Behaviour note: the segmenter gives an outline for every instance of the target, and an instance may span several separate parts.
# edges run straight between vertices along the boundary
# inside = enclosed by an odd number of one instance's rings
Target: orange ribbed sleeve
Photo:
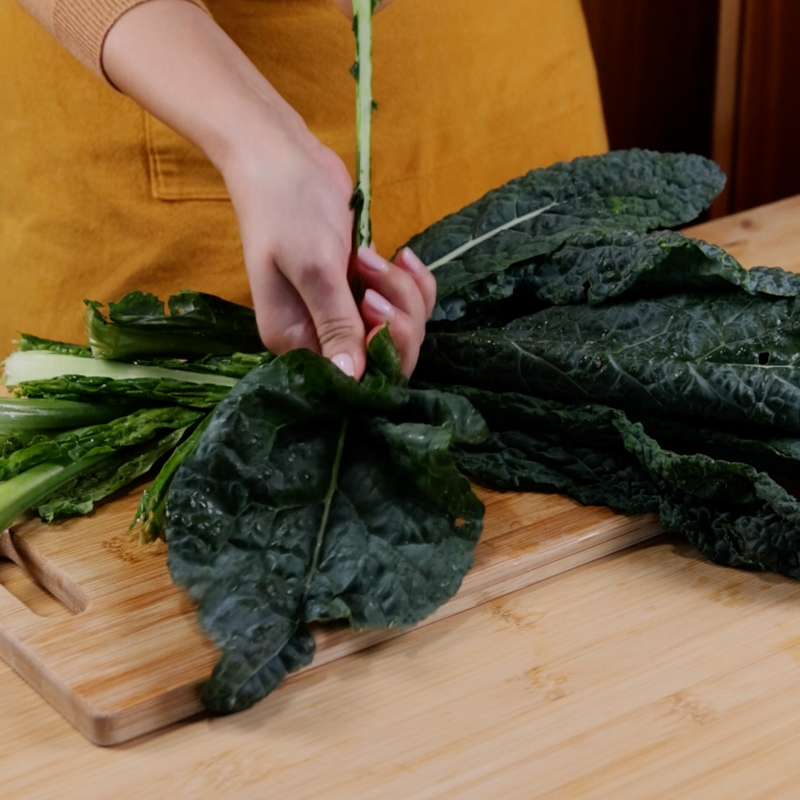
[[[95,73],[105,78],[101,59],[104,40],[111,27],[125,12],[147,0],[18,0],[60,43]],[[208,11],[203,0],[186,0],[200,7]]]

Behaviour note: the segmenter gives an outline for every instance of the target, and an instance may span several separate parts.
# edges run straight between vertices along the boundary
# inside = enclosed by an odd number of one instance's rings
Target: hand
[[[221,166],[239,219],[247,269],[262,341],[276,353],[303,346],[328,356],[346,373],[360,378],[365,367],[365,344],[387,322],[400,354],[402,371],[409,376],[416,363],[427,320],[435,302],[436,286],[432,275],[411,251],[402,251],[394,265],[366,247],[354,257],[350,252],[353,217],[348,203],[354,187],[341,160],[312,136],[290,109],[283,115],[270,114],[263,126],[253,122],[239,129],[244,132]],[[348,266],[357,273],[365,290],[359,308],[348,283]]]
[[[403,371],[409,375],[416,362],[426,320],[434,302],[435,286],[432,276],[407,253],[394,265],[361,252],[353,265],[367,289],[359,308],[348,284],[352,228],[352,182],[341,160],[310,133],[303,121],[208,14],[183,0],[152,0],[127,11],[110,29],[103,49],[103,66],[113,83],[158,118],[198,145],[224,175],[238,218],[247,269],[259,327],[265,346],[279,353],[295,347],[309,347],[330,358],[346,372],[359,379],[364,371],[366,341],[387,321],[400,351]]]
[[[425,335],[425,324],[433,309],[436,298],[436,283],[432,274],[421,260],[407,247],[399,252],[394,263],[385,260],[372,249],[361,247],[357,254],[356,269],[366,288],[360,306],[361,314],[368,328],[367,341],[387,323],[400,355],[401,370],[406,376],[410,376],[417,362],[421,345]]]

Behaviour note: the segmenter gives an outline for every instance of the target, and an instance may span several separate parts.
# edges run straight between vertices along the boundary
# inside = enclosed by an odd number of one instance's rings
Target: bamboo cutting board
[[[32,519],[0,535],[0,654],[90,740],[102,745],[122,742],[189,716],[201,710],[196,691],[217,658],[213,647],[197,629],[192,606],[169,581],[163,544],[143,549],[126,532],[139,495],[134,492],[102,508],[92,516],[49,528]],[[658,531],[654,517],[623,517],[601,508],[585,508],[557,495],[480,493],[487,505],[484,534],[476,549],[476,563],[457,596],[422,624],[447,617],[648,538]],[[721,245],[747,266],[770,262],[798,272],[800,196],[691,229],[687,233]],[[389,635],[372,633],[355,636],[345,631],[320,631],[315,667],[363,648]],[[58,600],[38,589],[36,583],[46,587]]]
[[[170,581],[163,542],[143,548],[128,531],[140,491],[133,490],[89,516],[50,526],[30,517],[0,537],[0,655],[89,740],[103,746],[122,742],[202,711],[197,690],[216,662],[216,650],[198,629],[192,604]],[[601,508],[583,507],[559,495],[501,494],[480,491],[487,508],[484,533],[475,553],[475,565],[456,596],[421,625],[456,613],[643,540],[659,531],[654,517],[624,517]],[[316,657],[310,669],[364,648],[399,632],[373,631],[356,634],[344,629],[318,628]]]

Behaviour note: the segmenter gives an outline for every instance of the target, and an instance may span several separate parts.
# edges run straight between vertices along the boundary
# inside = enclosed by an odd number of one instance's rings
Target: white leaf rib
[[[557,200],[547,205],[527,214],[515,218],[485,233],[478,237],[471,239],[443,256],[428,266],[429,270],[434,271],[439,267],[457,258],[477,246],[501,233],[538,216],[559,204]]]

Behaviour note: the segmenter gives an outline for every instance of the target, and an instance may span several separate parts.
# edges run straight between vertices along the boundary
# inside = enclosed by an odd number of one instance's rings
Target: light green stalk
[[[0,484],[0,531],[6,529],[18,515],[27,510],[35,507],[64,486],[80,474],[89,470],[106,460],[110,460],[115,453],[98,455],[75,461],[64,460],[40,464]]]
[[[228,386],[233,386],[239,381],[235,378],[209,373],[196,373],[186,370],[180,370],[151,366],[133,364],[99,358],[87,358],[71,355],[67,355],[41,350],[17,351],[8,356],[5,361],[5,382],[7,386],[17,386],[25,382],[52,379],[60,376],[71,375],[108,378],[113,380],[134,379],[169,379],[182,382]]]
[[[372,85],[372,16],[377,0],[353,0],[353,26],[356,42],[356,60],[352,71],[356,81],[356,105],[357,173],[353,204],[357,217],[355,231],[355,246],[372,243],[370,216],[371,191],[370,172],[371,137],[371,119],[373,108]]]

